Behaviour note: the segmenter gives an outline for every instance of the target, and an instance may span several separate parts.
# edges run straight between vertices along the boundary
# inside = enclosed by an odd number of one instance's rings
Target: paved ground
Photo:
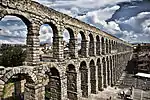
[[[150,100],[150,90],[146,89],[149,88],[150,88],[150,80],[141,79],[141,78],[138,79],[133,76],[133,74],[128,74],[124,73],[120,79],[120,80],[116,85],[115,87],[109,87],[103,91],[98,93],[98,94],[91,95],[91,97],[87,99],[81,99],[84,100],[109,100],[110,95],[111,96],[111,100],[124,100],[119,97],[121,96],[118,96],[118,92],[119,93],[122,91],[129,91],[129,87],[130,89],[132,85],[134,87],[133,90],[133,100]],[[114,88],[117,87],[116,89]]]

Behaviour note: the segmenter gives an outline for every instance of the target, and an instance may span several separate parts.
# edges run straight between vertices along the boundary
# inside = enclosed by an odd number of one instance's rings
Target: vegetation
[[[14,83],[8,83],[6,84],[5,85],[3,91],[3,93],[2,97],[5,98],[13,96],[12,95],[13,90],[14,86]]]
[[[24,60],[25,62],[26,55],[26,51],[21,48],[23,47],[8,47],[8,48],[1,51],[2,53],[0,60],[1,61],[0,64],[1,66],[10,67],[19,66],[23,65]]]

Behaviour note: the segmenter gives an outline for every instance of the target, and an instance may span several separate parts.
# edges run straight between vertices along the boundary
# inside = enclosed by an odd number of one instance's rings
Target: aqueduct
[[[11,15],[16,16],[23,20],[26,25],[28,30],[27,37],[27,65],[23,66],[19,66],[11,68],[2,68],[0,71],[0,100],[4,99],[3,98],[3,90],[6,83],[14,80],[15,84],[15,95],[19,95],[21,91],[20,88],[21,80],[26,78],[26,82],[24,84],[24,100],[78,100],[82,98],[88,98],[92,94],[96,94],[100,91],[102,91],[109,86],[113,86],[118,81],[122,74],[122,73],[131,57],[132,53],[132,45],[115,37],[104,32],[96,28],[78,20],[47,7],[44,6],[36,2],[29,0],[0,0],[0,20],[7,15]],[[39,37],[39,30],[41,25],[46,24],[44,23],[51,25],[53,32],[53,58],[48,62],[44,62],[40,61],[39,54],[39,48],[40,44]],[[70,35],[69,48],[69,58],[64,58],[64,52],[63,37],[62,33],[64,29],[68,30]],[[81,44],[81,49],[78,53],[77,42],[77,34],[81,34],[82,39]],[[20,96],[19,98],[14,100],[20,100]]]

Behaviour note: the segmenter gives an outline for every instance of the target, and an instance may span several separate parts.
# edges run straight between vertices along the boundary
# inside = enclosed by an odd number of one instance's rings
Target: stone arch
[[[79,67],[81,78],[81,84],[82,96],[87,98],[88,96],[88,70],[87,65],[85,61],[82,61],[80,64],[80,69]]]
[[[110,63],[108,55],[106,59],[107,67],[107,73],[106,71],[107,75],[107,84],[110,85]]]
[[[96,53],[99,57],[100,53],[100,38],[97,34],[96,39]]]
[[[96,68],[94,60],[92,59],[89,64],[90,70],[90,75],[91,89],[91,93],[96,94]]]
[[[109,40],[109,52],[111,55],[112,45],[111,40]]]
[[[67,67],[66,73],[67,77],[67,95],[68,99],[75,100],[77,100],[77,73],[74,65],[73,64],[69,64]]]
[[[112,61],[113,57],[114,56],[110,56],[110,61],[109,59],[110,63],[110,82],[111,86],[115,85],[113,83],[113,59]]]
[[[115,50],[117,50],[117,41],[115,41],[114,43],[115,47],[114,45]]]
[[[113,52],[111,53],[114,53],[114,41],[112,39],[111,42],[112,48],[111,48]]]
[[[106,54],[110,53],[109,52],[109,41],[110,40],[106,39]]]
[[[1,13],[2,13],[0,16],[0,20],[1,20],[6,16],[15,16],[21,19],[26,25],[28,27],[31,25],[32,21],[31,19],[33,18],[31,16],[27,16],[30,14],[24,13],[21,12],[21,13],[16,10],[13,11],[9,10],[3,9]]]
[[[65,66],[65,72],[67,70],[69,65],[73,65],[75,69],[75,72],[78,72],[78,66],[74,66],[76,65],[74,61],[73,60],[69,60],[69,62],[68,60]]]
[[[61,52],[60,51],[60,47],[59,49],[60,45],[59,42],[62,42],[63,36],[62,38],[62,34],[63,33],[59,32],[59,26],[56,24],[58,23],[53,20],[50,20],[46,22],[44,20],[43,23],[41,25],[47,24],[48,25],[51,27],[53,35],[52,33],[53,36],[52,37],[53,41],[52,39],[52,47],[53,45],[52,50],[52,54],[53,58],[57,59],[62,58],[63,58],[63,52],[61,49]],[[62,54],[60,57],[59,55],[60,53]]]
[[[73,30],[69,27],[64,28],[67,29],[69,33],[70,37],[70,39],[74,39],[75,38]]]
[[[39,72],[45,74],[46,72],[51,73],[51,70],[49,69],[53,68],[57,69],[58,72],[61,78],[62,72],[62,71],[60,67],[55,63],[50,63],[48,64],[44,64],[38,68]]]
[[[103,85],[102,80],[103,82],[102,73],[102,67],[101,62],[99,57],[97,60],[98,72],[98,90],[101,91],[103,86],[101,85]]]
[[[44,24],[48,24],[52,29],[53,33],[53,37],[58,37],[59,33],[58,35],[58,27],[56,22],[54,21],[50,21],[48,22],[44,22],[40,25]],[[53,41],[54,43],[54,38]]]
[[[115,71],[115,77],[114,75],[115,79],[115,84],[117,81],[117,66],[118,68],[117,63],[117,56],[116,54],[114,59],[115,61],[114,60],[115,65],[115,69],[114,67]]]
[[[23,96],[26,96],[26,93],[25,92],[27,92],[26,89],[26,84],[36,84],[38,82],[36,74],[34,73],[32,69],[28,68],[20,67],[14,67],[16,68],[12,68],[9,72],[5,73],[2,77],[2,79],[5,83],[4,87],[8,85],[8,83],[12,83],[12,84],[14,88],[14,95],[11,95],[13,96],[5,99],[11,99],[13,98],[19,100],[22,98],[26,98]],[[6,97],[2,97],[3,99]],[[23,91],[24,90],[24,93]]]
[[[105,57],[102,58],[103,70],[103,87],[106,88],[107,86],[107,72],[106,61]]]
[[[45,99],[47,100],[52,99],[57,100],[61,100],[61,88],[60,75],[58,71],[55,67],[51,67],[53,68],[50,68],[50,74],[49,72],[47,73],[46,73],[49,77],[49,81],[47,85],[45,87]]]
[[[68,53],[70,57],[73,58],[75,57],[75,48],[77,40],[75,38],[74,32],[70,27],[66,27],[64,31],[63,35],[70,35],[67,37],[63,36],[63,38],[67,38],[64,42],[63,40],[64,44],[63,43],[64,47],[64,57],[68,56],[67,55]],[[68,40],[69,38],[69,42]]]
[[[9,16],[9,18],[10,20],[12,16],[13,17],[19,19],[21,20],[19,21],[21,21],[24,26],[25,24],[25,28],[24,32],[25,30],[25,35],[21,35],[21,37],[24,36],[23,40],[22,38],[23,42],[27,45],[27,56],[28,54],[29,55],[30,52],[30,55],[30,56],[29,56],[26,57],[26,62],[29,62],[29,59],[31,63],[33,60],[31,62],[32,57],[31,59],[32,56],[31,56],[32,55],[30,51],[32,50],[30,49],[28,49],[29,48],[28,45],[30,45],[31,42],[29,41],[33,41],[31,40],[33,39],[29,37],[34,34],[33,33],[31,31],[33,27],[33,22],[29,20],[33,19],[29,17],[31,16],[28,16],[23,13],[19,13],[16,11],[10,12],[12,11],[3,11],[5,12],[1,18],[0,20],[1,22],[3,18],[4,20],[4,18]],[[4,31],[7,26],[5,24],[4,28],[5,26]],[[19,36],[16,40],[20,39]],[[37,34],[35,34],[35,35],[39,35]],[[20,43],[22,44],[21,41]],[[24,33],[23,31],[22,33]],[[14,37],[16,37],[15,35]],[[30,40],[28,39],[30,38]],[[31,46],[30,48],[32,48]],[[36,56],[38,56],[37,54]],[[2,29],[3,31],[3,28]],[[9,28],[8,29],[9,31]]]
[[[78,37],[80,34],[81,40],[78,40],[79,43],[79,41],[81,42],[77,45],[82,47],[81,48],[81,49],[78,50],[79,57],[80,55],[81,57],[86,55],[86,53],[87,41],[86,37],[83,31],[81,31],[78,33]]]
[[[102,53],[104,56],[105,52],[105,42],[104,37],[101,38],[101,43]]]
[[[113,71],[112,69],[113,75],[113,85],[115,85],[115,55],[113,55],[112,57],[112,61]]]
[[[3,75],[2,79],[6,84],[8,82],[11,77],[18,74],[22,74],[28,77],[30,78],[28,78],[30,82],[36,83],[37,81],[37,77],[35,73],[29,68],[20,67],[16,67],[10,70],[10,71]]]
[[[94,56],[94,47],[95,49],[94,42],[94,38],[92,34],[90,32],[89,37],[89,56]]]

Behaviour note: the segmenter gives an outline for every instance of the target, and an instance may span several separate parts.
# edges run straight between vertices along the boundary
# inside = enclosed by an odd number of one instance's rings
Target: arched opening
[[[94,47],[95,49],[94,44],[94,39],[92,34],[89,34],[89,56],[94,56]]]
[[[112,46],[111,41],[110,39],[109,41],[109,53],[111,53]]]
[[[96,37],[96,55],[100,56],[98,55],[100,55],[100,39],[98,35]]]
[[[24,96],[26,96],[25,92],[26,93],[27,92],[26,89],[26,84],[34,83],[30,76],[28,74],[18,73],[20,74],[15,74],[9,78],[9,80],[5,83],[3,93],[2,100],[24,100]]]
[[[97,59],[98,72],[98,90],[101,91],[102,91],[102,68],[100,67],[102,67],[100,62],[100,58]]]
[[[114,75],[115,79],[115,84],[117,81],[117,55],[115,55],[114,61],[115,67],[114,65],[115,73],[115,77]]]
[[[102,37],[101,40],[102,52],[103,56],[105,53],[105,44],[104,37]]]
[[[68,65],[66,73],[67,75],[67,95],[68,99],[73,100],[77,100],[77,74],[75,68],[75,66],[71,64],[69,65]]]
[[[9,67],[22,66],[26,60],[27,48],[27,43],[26,41],[29,30],[29,26],[31,25],[30,21],[28,19],[21,15],[11,14],[13,15],[7,15],[2,18],[0,22],[0,42],[1,48],[0,50],[2,55],[1,60],[1,61],[0,65],[2,66]]]
[[[109,42],[107,38],[106,40],[106,54],[110,53],[109,52]]]
[[[51,26],[51,23],[47,23],[49,24],[45,24],[41,25],[39,33],[40,33],[39,40],[40,38],[40,45],[39,49],[40,57],[40,61],[47,61],[52,60],[49,58],[53,58],[53,32],[54,32]],[[54,25],[52,25],[53,27],[54,29]]]
[[[50,99],[55,100],[61,100],[61,91],[60,76],[58,70],[56,68],[52,68],[49,70],[51,70],[50,74],[49,72],[45,73],[47,74],[49,78],[49,82],[48,83],[45,87],[45,100],[52,100]]]
[[[113,60],[112,59],[114,58],[110,57],[110,82],[111,86],[115,85],[113,83]]]
[[[114,54],[112,58],[113,64],[113,83],[115,86],[115,58]]]
[[[106,58],[107,64],[107,84],[110,85],[110,62],[108,57]]]
[[[114,53],[115,52],[114,49],[115,51],[114,46],[114,41],[112,39],[111,43],[112,45],[112,49],[111,53]]]
[[[95,60],[91,60],[89,65],[90,67],[90,77],[91,89],[91,93],[96,94],[96,67],[94,61]]]
[[[51,22],[47,22],[43,24],[40,28],[40,32],[41,32],[39,37],[42,38],[42,35],[43,37],[43,42],[45,40],[45,47],[44,47],[40,46],[42,47],[40,47],[41,49],[44,48],[44,51],[47,51],[46,52],[46,54],[44,58],[43,57],[44,61],[50,60],[52,59],[48,59],[52,57],[55,59],[61,58],[60,57],[59,53],[60,54],[59,48],[60,50],[59,46],[60,48],[60,44],[59,42],[61,41],[62,37],[58,36],[58,32],[57,28],[55,24]],[[46,48],[49,48],[49,50],[46,50],[45,49],[46,46]],[[41,34],[45,34],[43,35]],[[44,39],[45,37],[46,39]],[[41,40],[42,40],[42,39],[39,39]],[[45,29],[42,29],[43,28]]]
[[[117,47],[117,42],[115,40],[114,44],[114,48],[116,52],[118,52]]]
[[[63,33],[63,38],[64,52],[64,58],[70,57],[74,58],[72,57],[75,57],[75,43],[76,41],[74,37],[73,30],[69,28],[66,28]]]
[[[86,54],[86,43],[87,43],[84,33],[81,31],[80,31],[77,36],[78,46],[78,53],[79,57],[84,57]]]
[[[103,69],[103,87],[106,88],[107,86],[107,80],[106,67],[106,63],[105,58],[102,59]]]
[[[87,67],[86,62],[82,61],[84,62],[81,62],[80,67],[81,81],[81,87],[82,93],[82,97],[86,97],[87,99],[88,95],[88,71]]]

